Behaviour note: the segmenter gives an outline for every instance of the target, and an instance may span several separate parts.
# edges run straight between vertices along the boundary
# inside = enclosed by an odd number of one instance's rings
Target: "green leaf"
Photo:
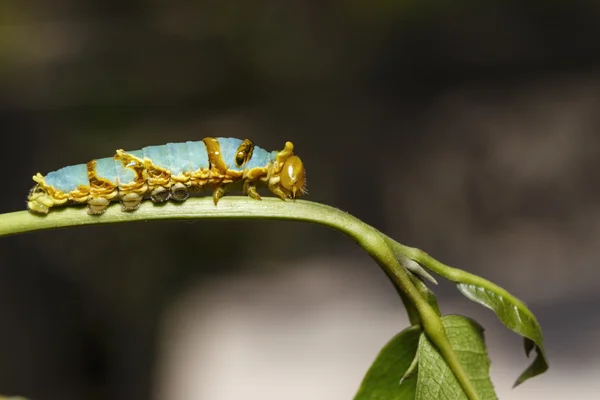
[[[477,392],[479,399],[484,400],[497,399],[489,374],[490,364],[483,337],[483,329],[474,321],[465,317],[455,315],[443,316],[442,321],[451,345]],[[450,368],[436,348],[430,341],[424,333],[420,339],[417,354],[419,359],[417,387],[415,400],[459,399],[468,399]]]
[[[404,330],[392,338],[382,349],[366,374],[354,399],[355,400],[413,400],[415,397],[415,390],[417,379],[413,376],[406,379],[400,384],[401,379],[408,370],[415,357],[419,341],[422,331],[418,326],[413,326]]]
[[[541,328],[536,318],[524,303],[499,286],[485,279],[462,270],[448,266],[436,260],[421,250],[403,245],[386,236],[384,240],[396,256],[403,255],[413,260],[422,266],[456,283],[460,291],[468,298],[494,311],[498,317],[508,328],[525,337],[525,351],[527,356],[534,347],[537,354],[535,359],[532,363],[518,378],[514,386],[521,384],[528,379],[544,373],[549,367],[543,344],[543,336]]]
[[[493,310],[501,321],[509,328],[515,332],[525,337],[525,352],[528,357],[530,352],[534,347],[536,351],[536,357],[532,363],[518,378],[514,385],[516,386],[533,377],[543,373],[548,369],[548,364],[543,345],[543,337],[541,329],[535,317],[523,303],[512,296],[506,296],[506,291],[489,282],[487,285],[479,285],[472,283],[458,283],[458,288],[467,298]]]

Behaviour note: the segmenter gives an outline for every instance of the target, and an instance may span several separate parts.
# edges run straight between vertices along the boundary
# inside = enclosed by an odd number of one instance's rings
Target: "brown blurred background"
[[[512,391],[511,385],[527,364],[519,337],[503,327],[492,313],[466,300],[444,281],[436,288],[443,312],[468,314],[485,324],[495,386],[501,399],[594,399],[600,389],[599,261],[600,223],[600,6],[597,2],[565,1],[422,2],[418,1],[188,1],[36,1],[0,1],[0,164],[4,189],[0,212],[23,210],[33,174],[114,154],[115,150],[216,136],[248,137],[266,149],[279,149],[290,139],[307,166],[309,199],[340,207],[406,244],[422,248],[440,260],[493,280],[526,302],[542,323],[551,364],[549,372]],[[44,399],[351,399],[371,361],[388,339],[408,325],[400,300],[378,266],[349,239],[322,227],[295,223],[250,221],[140,222],[36,233],[0,239],[0,392]]]

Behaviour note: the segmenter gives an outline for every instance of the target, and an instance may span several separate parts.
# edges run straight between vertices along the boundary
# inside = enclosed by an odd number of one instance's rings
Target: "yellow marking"
[[[279,152],[276,157],[275,169],[274,173],[280,173],[286,160],[294,154],[293,151],[294,147],[292,143],[288,141],[285,145],[284,149]]]
[[[101,197],[110,200],[114,198],[118,194],[117,185],[104,178],[98,177],[96,171],[96,160],[90,160],[86,165],[88,175],[88,179],[90,184],[90,196],[97,197]]]
[[[40,187],[47,194],[55,200],[60,201],[67,198],[67,194],[57,189],[50,185],[46,184],[45,179],[39,172],[32,178]]]
[[[86,185],[78,185],[76,189],[70,192],[68,195],[69,200],[76,203],[84,203],[88,200],[90,192],[90,187]]]
[[[184,171],[178,175],[171,175],[170,180],[171,178],[171,184],[180,183],[184,184],[184,185],[188,186],[192,183],[190,181],[191,175],[192,174],[188,171]]]
[[[31,178],[37,183],[41,185],[45,185],[45,181],[43,175],[40,173],[38,173]]]
[[[144,160],[144,167],[146,171],[147,177],[147,181],[148,185],[152,188],[159,186],[167,188],[171,187],[171,172],[168,170],[166,168],[154,165],[150,159],[146,158]]]
[[[221,176],[226,174],[228,169],[223,159],[222,158],[222,154],[220,149],[220,145],[217,138],[212,137],[208,137],[203,139],[204,144],[205,143],[207,150],[209,162],[209,167],[211,170],[211,178],[213,174],[214,175]]]
[[[52,202],[57,205],[64,204],[68,199],[68,194],[65,193],[57,189],[50,185],[46,184],[44,176],[39,173],[32,177],[34,181],[38,184],[40,192],[38,192],[34,189],[30,195],[29,199],[33,201],[33,196],[36,195],[36,198],[40,198],[42,196],[46,196],[50,198]]]
[[[132,191],[137,193],[143,190],[144,193],[147,189],[146,182],[146,176],[145,174],[146,170],[144,166],[144,161],[137,157],[119,148],[115,154],[114,159],[122,162],[123,166],[132,170],[136,176],[134,182],[120,185],[119,189],[122,191]]]
[[[257,167],[247,171],[244,177],[246,179],[250,181],[257,181],[267,177],[269,173],[269,168],[268,166],[266,167]]]
[[[242,179],[243,179],[244,173],[245,172],[241,171],[227,170],[225,176],[221,177],[218,182],[223,183],[229,183],[236,182]]]
[[[192,176],[193,178],[202,179],[208,179],[210,176],[210,169],[206,168],[204,169],[200,169],[193,172],[192,171]]]
[[[207,149],[209,168],[197,170],[191,173],[191,187],[201,188],[208,185],[216,186],[236,182],[244,178],[245,171],[237,171],[229,169],[223,159],[219,141],[213,137],[208,137],[203,139]],[[245,139],[240,145],[237,150],[236,157],[236,163],[240,166],[240,161],[243,163],[247,162],[252,156],[254,145],[249,139]]]

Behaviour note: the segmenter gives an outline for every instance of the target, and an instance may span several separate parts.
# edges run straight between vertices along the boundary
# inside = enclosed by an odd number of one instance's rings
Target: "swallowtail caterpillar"
[[[269,152],[257,146],[249,139],[207,137],[200,141],[192,141],[145,147],[140,150],[131,151],[117,150],[114,157],[96,159],[83,164],[68,166],[49,173],[45,177],[39,173],[32,177],[36,183],[28,195],[27,208],[34,213],[47,214],[53,207],[70,205],[87,204],[89,215],[101,215],[112,201],[120,201],[123,211],[135,211],[144,199],[149,198],[157,204],[169,200],[184,201],[192,194],[206,188],[211,188],[215,205],[232,185],[241,184],[243,193],[255,199],[261,200],[256,187],[266,186],[281,199],[294,199],[305,194],[305,170],[301,159],[294,154],[294,145],[288,141],[282,151]]]

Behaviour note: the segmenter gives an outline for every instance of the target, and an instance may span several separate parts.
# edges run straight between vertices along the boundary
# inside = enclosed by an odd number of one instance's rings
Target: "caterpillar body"
[[[145,147],[140,150],[131,151],[117,150],[113,157],[96,159],[83,164],[68,166],[49,173],[45,177],[39,173],[32,177],[36,183],[29,193],[27,207],[32,213],[47,214],[52,207],[87,203],[87,212],[91,215],[102,214],[112,201],[121,201],[122,211],[135,211],[140,205],[142,200],[149,198],[157,204],[171,199],[184,202],[193,193],[205,188],[212,188],[215,206],[231,185],[242,183],[243,193],[260,201],[257,186],[266,186],[281,199],[297,198],[305,193],[305,171],[302,161],[294,153],[294,145],[287,141],[283,150],[269,152],[257,146],[249,139],[207,137],[200,141],[192,141]]]

